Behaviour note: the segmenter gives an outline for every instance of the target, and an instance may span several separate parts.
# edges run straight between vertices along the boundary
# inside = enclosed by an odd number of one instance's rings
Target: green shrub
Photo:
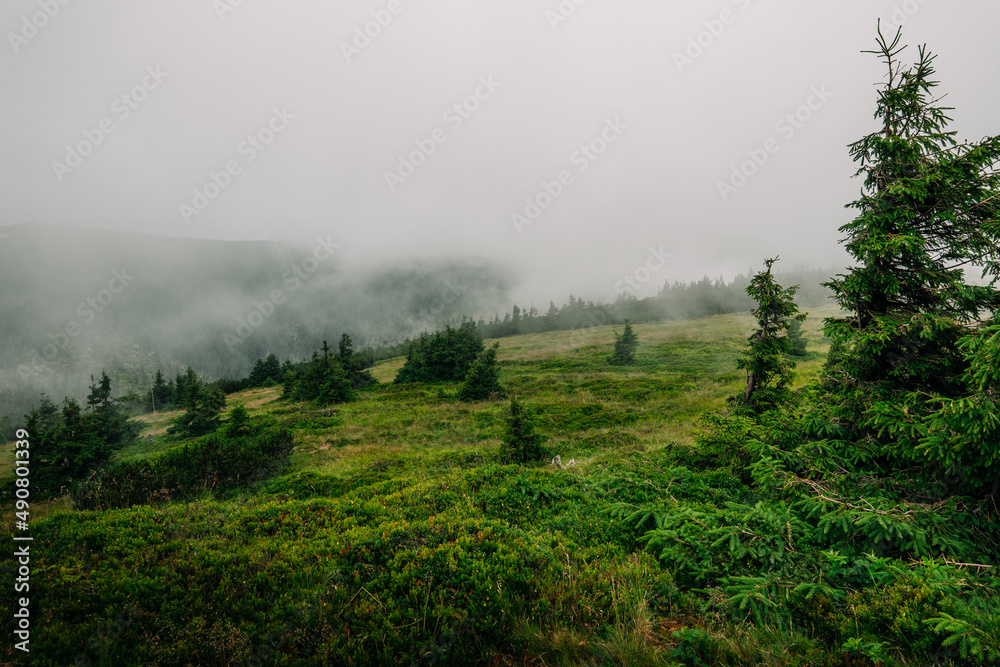
[[[885,643],[905,648],[909,654],[926,656],[938,649],[943,639],[928,631],[924,621],[936,617],[939,611],[938,604],[939,596],[928,586],[900,581],[887,586],[869,588],[850,595],[846,601],[851,613],[841,618],[841,634],[847,638],[856,637],[870,645]]]
[[[515,394],[511,399],[500,451],[500,459],[502,463],[522,464],[543,459],[547,453],[542,446],[544,438],[539,434],[535,432],[535,422],[534,418],[524,405],[520,403]]]
[[[74,488],[72,496],[75,504],[82,509],[105,509],[189,498],[205,490],[225,491],[246,486],[275,474],[282,468],[294,444],[291,431],[271,430],[258,435],[230,437],[220,434],[213,434],[198,442],[174,449],[151,461],[125,461],[95,472]]]

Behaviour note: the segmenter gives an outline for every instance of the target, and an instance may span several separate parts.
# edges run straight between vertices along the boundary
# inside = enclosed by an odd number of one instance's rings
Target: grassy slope
[[[632,443],[634,449],[653,451],[671,442],[690,446],[699,414],[723,407],[725,398],[739,391],[743,379],[733,364],[753,324],[747,315],[727,315],[691,321],[635,325],[640,342],[637,366],[617,369],[604,363],[614,342],[614,327],[607,326],[572,332],[554,332],[501,339],[499,356],[503,384],[527,401],[540,417],[540,430],[551,439],[548,445],[566,459],[601,461],[616,457],[623,443]],[[389,384],[403,364],[402,358],[383,361],[372,372],[382,384],[350,404],[337,406],[333,417],[314,407],[277,402],[281,387],[252,390],[228,397],[229,405],[243,404],[254,415],[274,415],[295,425],[299,433],[290,471],[313,471],[326,475],[349,476],[379,461],[394,461],[399,471],[421,471],[437,467],[438,462],[458,452],[486,454],[496,448],[506,402],[461,403],[447,397],[455,392],[455,385],[397,387]],[[837,312],[830,308],[811,314],[805,328],[810,341],[808,358],[799,363],[798,385],[810,380],[820,371],[827,347],[819,332],[823,318]],[[142,436],[152,436],[154,444],[143,443],[121,453],[122,457],[144,457],[173,445],[155,443],[178,412],[141,417],[148,426]]]
[[[725,315],[700,320],[634,325],[641,342],[636,367],[614,369],[604,362],[613,343],[615,327],[608,326],[569,332],[552,332],[501,339],[499,358],[503,367],[502,381],[543,413],[543,427],[559,451],[576,458],[600,455],[601,447],[587,445],[609,431],[600,417],[573,421],[558,410],[597,406],[616,432],[641,438],[647,448],[655,448],[671,441],[690,445],[697,415],[721,407],[725,398],[740,389],[741,378],[733,363],[753,324],[748,315]],[[437,388],[399,388],[388,386],[404,362],[401,358],[382,361],[372,372],[383,385],[362,394],[358,402],[338,407],[335,419],[321,417],[322,410],[276,403],[281,387],[251,390],[228,396],[228,405],[243,404],[254,415],[318,415],[300,437],[294,469],[313,469],[326,473],[346,472],[386,456],[412,457],[415,463],[433,452],[444,453],[477,444],[497,445],[496,437],[484,437],[481,424],[495,421],[505,407],[498,403],[461,404],[439,398]],[[138,417],[145,425],[140,443],[120,453],[119,458],[141,458],[154,455],[178,444],[164,438],[168,426],[180,412],[170,411]],[[818,375],[827,348],[819,332],[823,318],[837,312],[828,308],[813,312],[804,326],[810,341],[808,359],[799,362],[797,384],[802,384]],[[0,445],[0,483],[13,477],[13,443]]]
[[[95,627],[79,625],[79,618],[104,618],[99,633],[124,652],[114,659],[127,663],[158,632],[177,631],[183,638],[176,646],[212,645],[212,660],[243,661],[259,654],[261,644],[293,606],[354,562],[354,580],[326,591],[341,613],[305,623],[317,636],[334,631],[351,616],[361,629],[372,608],[362,605],[366,590],[386,615],[396,565],[353,561],[337,552],[346,543],[371,543],[398,556],[463,544],[462,540],[496,541],[494,559],[482,567],[509,568],[509,581],[519,581],[524,563],[539,559],[529,605],[511,610],[489,597],[483,604],[490,610],[559,625],[564,615],[573,620],[564,640],[587,646],[586,628],[604,628],[601,642],[638,641],[662,646],[678,621],[652,612],[631,613],[628,632],[622,630],[617,604],[652,605],[649,589],[662,579],[657,565],[635,545],[635,534],[600,513],[602,500],[585,491],[613,474],[640,476],[665,446],[692,444],[698,414],[719,408],[742,384],[733,362],[753,324],[749,316],[729,315],[695,321],[637,325],[639,364],[630,368],[611,368],[604,362],[613,344],[613,327],[501,339],[502,382],[535,410],[551,450],[579,464],[564,474],[548,465],[525,471],[486,465],[499,444],[505,401],[465,404],[450,398],[456,386],[377,386],[329,415],[315,407],[278,402],[280,388],[253,390],[228,397],[230,406],[243,403],[254,415],[270,415],[296,429],[296,446],[288,472],[250,497],[100,513],[67,512],[65,499],[32,506],[36,544],[52,553],[34,564],[58,569],[69,591],[38,593],[52,611],[40,611],[42,632],[62,633],[63,639],[48,637],[64,661]],[[455,654],[462,642],[441,645],[441,629],[428,628],[428,614],[438,626],[461,616],[458,589],[485,596],[473,579],[447,589],[416,578],[395,594],[406,598],[406,587],[421,586],[415,621],[400,600],[393,627],[421,629],[413,638],[443,655]],[[120,454],[122,458],[148,457],[176,445],[163,438],[173,412],[142,417],[147,426],[140,443]],[[818,331],[826,311],[814,312],[806,324],[811,356],[799,365],[801,383],[816,375],[825,353]],[[112,633],[114,610],[135,602],[144,610],[157,609],[158,617],[124,625],[144,631]],[[252,612],[222,596],[223,589],[244,590],[239,577],[258,577]],[[184,611],[189,586],[212,586],[203,611]],[[385,636],[382,643],[344,640],[364,657],[393,649]],[[384,543],[402,521],[421,546]],[[390,381],[403,361],[386,360],[374,370],[380,381]],[[0,448],[0,477],[12,475],[12,446]],[[184,658],[156,640],[152,649],[171,656],[163,664],[183,664]],[[502,559],[506,546],[524,543],[516,565]],[[287,643],[316,647],[323,642],[308,634]],[[443,538],[434,518],[448,516],[450,522]],[[210,584],[198,581],[215,567],[223,570]],[[368,591],[374,581],[383,581],[386,591]],[[522,627],[518,633],[528,638],[535,630]],[[365,506],[364,521],[351,514]],[[512,628],[498,626],[499,636],[507,636]],[[546,642],[562,642],[558,630]]]

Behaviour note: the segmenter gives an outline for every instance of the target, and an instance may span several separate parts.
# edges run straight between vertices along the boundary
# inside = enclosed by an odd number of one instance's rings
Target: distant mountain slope
[[[212,377],[245,377],[255,359],[272,351],[282,357],[304,357],[325,338],[333,342],[345,330],[361,345],[395,341],[449,317],[491,311],[508,303],[506,274],[496,265],[473,261],[443,261],[392,267],[374,267],[362,273],[344,270],[346,259],[333,238],[317,239],[313,247],[297,248],[281,243],[179,239],[69,227],[29,224],[0,227],[0,316],[0,414],[17,414],[23,407],[23,398],[45,390],[58,400],[64,395],[80,395],[90,374],[107,367],[122,391],[143,386],[156,368],[171,371],[189,365]]]

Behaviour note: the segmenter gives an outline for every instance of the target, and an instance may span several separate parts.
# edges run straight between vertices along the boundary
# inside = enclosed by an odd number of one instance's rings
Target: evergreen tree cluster
[[[751,293],[761,304],[755,312],[761,325],[739,363],[749,376],[743,402],[755,406],[757,422],[770,426],[768,437],[746,445],[763,457],[757,466],[769,479],[796,479],[807,470],[834,470],[839,484],[887,484],[915,499],[939,500],[956,495],[990,501],[981,511],[994,511],[1000,490],[1000,252],[1000,136],[960,144],[946,127],[950,118],[934,96],[934,57],[922,48],[913,67],[900,65],[900,32],[890,41],[879,32],[877,52],[888,69],[888,80],[879,91],[875,116],[882,126],[849,147],[865,179],[860,198],[849,205],[858,215],[843,227],[845,246],[857,264],[828,283],[845,315],[826,319],[825,332],[833,341],[821,381],[794,395],[788,392],[787,337],[781,335],[799,317],[790,290],[784,290],[766,273],[758,275]],[[965,272],[974,267],[982,274],[978,285],[968,281]]]
[[[60,494],[86,475],[89,471],[107,462],[113,453],[133,442],[141,430],[141,424],[130,420],[120,401],[112,397],[111,380],[103,371],[98,381],[92,380],[85,410],[73,398],[64,398],[62,410],[43,394],[40,401],[25,417],[25,428],[31,434],[32,457],[33,461],[31,477],[32,493],[44,498]]]
[[[184,414],[177,418],[172,426],[168,429],[168,433],[188,437],[195,437],[214,432],[220,426],[220,414],[226,404],[225,394],[217,387],[205,385],[190,367],[184,376],[178,376],[178,380],[184,379],[174,389],[180,388],[183,392],[175,395],[175,400],[184,400],[179,406],[185,409]]]
[[[293,400],[314,402],[323,405],[348,402],[353,399],[356,390],[376,384],[376,380],[366,368],[370,366],[369,358],[355,353],[350,335],[343,333],[339,342],[337,352],[333,352],[331,348],[325,340],[320,351],[314,351],[310,360],[292,366],[283,376],[283,397]]]
[[[693,319],[717,315],[744,312],[754,307],[754,301],[746,292],[753,275],[738,274],[730,283],[720,277],[714,280],[706,276],[701,281],[665,283],[657,295],[640,299],[630,295],[622,295],[613,303],[595,303],[570,295],[568,302],[561,309],[551,302],[545,313],[541,314],[533,307],[525,310],[516,305],[502,319],[498,314],[489,320],[480,319],[477,323],[483,338],[501,338],[515,335],[578,329],[613,324],[624,324],[626,319],[635,322]],[[825,270],[799,268],[777,275],[782,282],[799,284],[797,295],[800,306],[817,307],[829,304],[832,297],[830,289],[823,285],[831,272]]]
[[[288,359],[283,365],[274,353],[269,353],[265,359],[258,358],[251,372],[245,382],[247,388],[253,388],[269,386],[274,386],[280,384],[285,373],[292,370],[292,364]]]
[[[460,381],[465,379],[470,369],[484,351],[483,339],[479,329],[472,320],[465,320],[457,329],[449,326],[442,331],[438,331],[431,334],[421,334],[419,338],[411,342],[404,365],[395,378],[396,384],[423,382],[427,383]]]
[[[505,396],[506,392],[499,381],[500,369],[497,354],[499,343],[494,343],[490,348],[485,348],[477,326],[473,321],[463,321],[458,329],[447,327],[443,330],[421,335],[418,339],[411,342],[403,368],[398,372],[394,382],[401,384],[419,382],[431,383],[463,381],[456,396],[463,401],[481,401]]]
[[[174,380],[167,380],[162,371],[157,369],[151,389],[144,395],[139,411],[144,412],[171,410],[184,409],[188,407],[191,401],[193,393],[215,390],[223,394],[232,393],[246,388],[244,383],[236,382],[237,387],[232,386],[234,381],[227,381],[223,380],[212,383],[207,383],[199,377],[193,368],[189,367],[184,373],[178,373]]]

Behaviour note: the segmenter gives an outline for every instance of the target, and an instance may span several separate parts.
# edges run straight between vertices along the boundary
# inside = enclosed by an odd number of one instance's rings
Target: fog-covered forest
[[[109,373],[119,394],[148,392],[158,369],[170,377],[191,367],[212,380],[246,378],[256,360],[273,353],[281,359],[302,360],[325,339],[335,340],[343,331],[381,358],[420,333],[468,318],[478,322],[485,338],[610,324],[681,319],[748,310],[751,303],[745,292],[748,275],[663,285],[657,296],[640,298],[624,293],[614,302],[596,303],[571,296],[558,306],[553,301],[544,309],[511,307],[509,293],[518,280],[514,269],[482,260],[440,260],[388,266],[363,273],[342,268],[335,242],[321,238],[307,251],[281,243],[183,240],[39,225],[6,227],[7,243],[0,245],[0,278],[8,287],[0,297],[0,413],[16,424],[43,392],[53,397],[85,395],[92,374]],[[802,304],[822,305],[830,295],[821,285],[834,271],[801,269],[783,274],[784,281],[801,285]]]

